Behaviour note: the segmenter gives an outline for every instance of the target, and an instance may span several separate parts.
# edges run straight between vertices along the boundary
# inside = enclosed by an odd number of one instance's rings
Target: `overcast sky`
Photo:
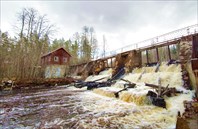
[[[13,29],[12,25],[16,24],[16,13],[21,11],[22,8],[27,7],[32,7],[36,9],[41,14],[46,14],[51,23],[55,23],[57,27],[57,32],[54,36],[54,38],[61,38],[68,39],[72,37],[75,32],[81,32],[83,26],[90,26],[94,27],[100,47],[103,41],[103,35],[105,35],[108,49],[107,51],[119,48],[131,44],[135,42],[154,37],[158,35],[184,27],[198,23],[198,3],[196,0],[190,1],[172,1],[174,0],[165,1],[159,0],[161,1],[123,1],[125,2],[117,1],[110,1],[106,2],[102,1],[59,1],[55,0],[43,1],[24,1],[26,0],[18,1],[10,1],[1,0],[1,25],[0,25],[2,32],[8,31],[11,36],[13,35]]]

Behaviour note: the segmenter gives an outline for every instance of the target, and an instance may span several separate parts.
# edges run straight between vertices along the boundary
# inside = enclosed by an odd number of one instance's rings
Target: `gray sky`
[[[58,31],[54,36],[54,38],[60,38],[69,39],[76,32],[81,32],[83,26],[90,26],[94,27],[100,47],[102,47],[103,35],[105,35],[107,44],[108,50],[112,50],[146,39],[184,27],[198,23],[198,3],[196,0],[190,1],[175,1],[171,0],[167,2],[162,0],[158,1],[124,1],[126,2],[116,1],[117,2],[110,1],[106,2],[102,1],[58,1],[54,0],[44,1],[43,2],[34,0],[32,1],[24,1],[26,0],[18,1],[7,1],[3,0],[1,3],[1,25],[0,27],[3,32],[8,31],[11,36],[13,35],[13,29],[12,25],[16,24],[16,13],[21,11],[22,7],[32,7],[38,10],[40,14],[46,14],[51,23],[55,23],[58,29],[56,30]]]

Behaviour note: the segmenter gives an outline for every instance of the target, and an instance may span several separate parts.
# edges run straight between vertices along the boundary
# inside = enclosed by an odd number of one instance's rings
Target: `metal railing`
[[[167,33],[159,36],[157,36],[153,38],[148,39],[140,42],[134,43],[130,45],[124,47],[105,53],[105,57],[104,56],[102,53],[97,59],[104,58],[108,57],[113,56],[120,53],[132,50],[143,48],[143,47],[161,44],[164,42],[170,41],[173,40],[173,41],[178,39],[184,36],[186,36],[198,33],[198,24],[194,24],[196,25],[193,25],[183,28]]]

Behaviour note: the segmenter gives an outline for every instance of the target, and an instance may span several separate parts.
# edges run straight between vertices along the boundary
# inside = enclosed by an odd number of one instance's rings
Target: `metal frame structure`
[[[145,47],[154,46],[162,44],[166,42],[170,42],[175,41],[181,38],[182,37],[195,34],[198,33],[198,24],[193,25],[189,26],[170,32],[153,38],[152,38],[142,41],[135,43],[132,44],[118,49],[105,53],[105,57],[104,56],[104,55],[99,56],[96,60],[102,58],[104,58],[110,57],[120,53],[126,52],[126,51],[141,49]]]

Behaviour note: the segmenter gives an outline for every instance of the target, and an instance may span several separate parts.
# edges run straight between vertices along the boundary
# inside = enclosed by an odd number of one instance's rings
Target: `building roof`
[[[60,49],[64,50],[71,58],[71,54],[68,52],[62,47],[57,49],[56,49],[48,53],[44,54],[41,58],[49,55],[55,52],[56,51],[60,50]]]

